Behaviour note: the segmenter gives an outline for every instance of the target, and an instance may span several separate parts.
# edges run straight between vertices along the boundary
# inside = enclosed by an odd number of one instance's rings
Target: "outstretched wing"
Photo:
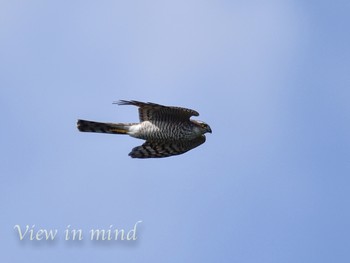
[[[154,142],[146,141],[143,145],[133,148],[129,155],[133,158],[159,158],[182,154],[204,143],[207,138],[203,135],[192,140],[186,141],[161,142]]]
[[[178,120],[182,121],[189,120],[191,116],[199,116],[198,112],[194,110],[180,107],[168,106],[147,102],[149,103],[131,100],[131,101],[122,100],[116,103],[122,105],[133,105],[139,107],[139,115],[140,121],[150,121],[167,120],[171,119],[174,120]]]

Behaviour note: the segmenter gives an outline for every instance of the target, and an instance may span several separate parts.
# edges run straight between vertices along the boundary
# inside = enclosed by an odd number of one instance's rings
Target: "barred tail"
[[[78,120],[77,125],[78,130],[82,132],[93,132],[100,133],[121,134],[127,134],[129,130],[129,128],[134,124],[130,123],[106,123],[96,122],[84,120]]]

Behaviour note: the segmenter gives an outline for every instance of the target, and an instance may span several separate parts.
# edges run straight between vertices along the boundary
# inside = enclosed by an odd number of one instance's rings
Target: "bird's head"
[[[212,133],[212,131],[209,125],[206,123],[205,122],[196,120],[195,122],[199,128],[202,134],[204,134],[208,132],[208,133]]]

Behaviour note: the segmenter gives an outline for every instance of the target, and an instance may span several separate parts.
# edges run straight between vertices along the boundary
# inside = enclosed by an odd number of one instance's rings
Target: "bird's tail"
[[[134,124],[130,123],[108,123],[96,122],[84,120],[78,120],[77,125],[78,130],[82,132],[93,132],[100,133],[121,134],[127,134],[129,130],[129,128]]]

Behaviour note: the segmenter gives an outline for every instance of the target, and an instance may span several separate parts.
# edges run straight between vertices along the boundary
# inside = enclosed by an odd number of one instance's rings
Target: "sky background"
[[[197,0],[157,1],[42,1],[0,0],[0,110],[2,119],[0,181],[0,262],[312,262],[350,262],[350,103],[350,1],[201,1]],[[206,143],[186,154],[170,158],[149,160],[130,159],[128,152],[143,141],[125,136],[85,133],[79,133],[76,128],[77,118],[113,122],[137,122],[138,116],[136,107],[112,105],[118,99],[131,99],[191,108],[200,112],[199,119],[209,123],[214,133],[208,135]],[[111,226],[130,230],[138,220],[137,241],[89,241],[88,231],[94,228],[107,229]],[[17,225],[59,230],[55,241],[20,241],[13,227]],[[84,231],[84,241],[65,241],[63,233],[67,226]]]

